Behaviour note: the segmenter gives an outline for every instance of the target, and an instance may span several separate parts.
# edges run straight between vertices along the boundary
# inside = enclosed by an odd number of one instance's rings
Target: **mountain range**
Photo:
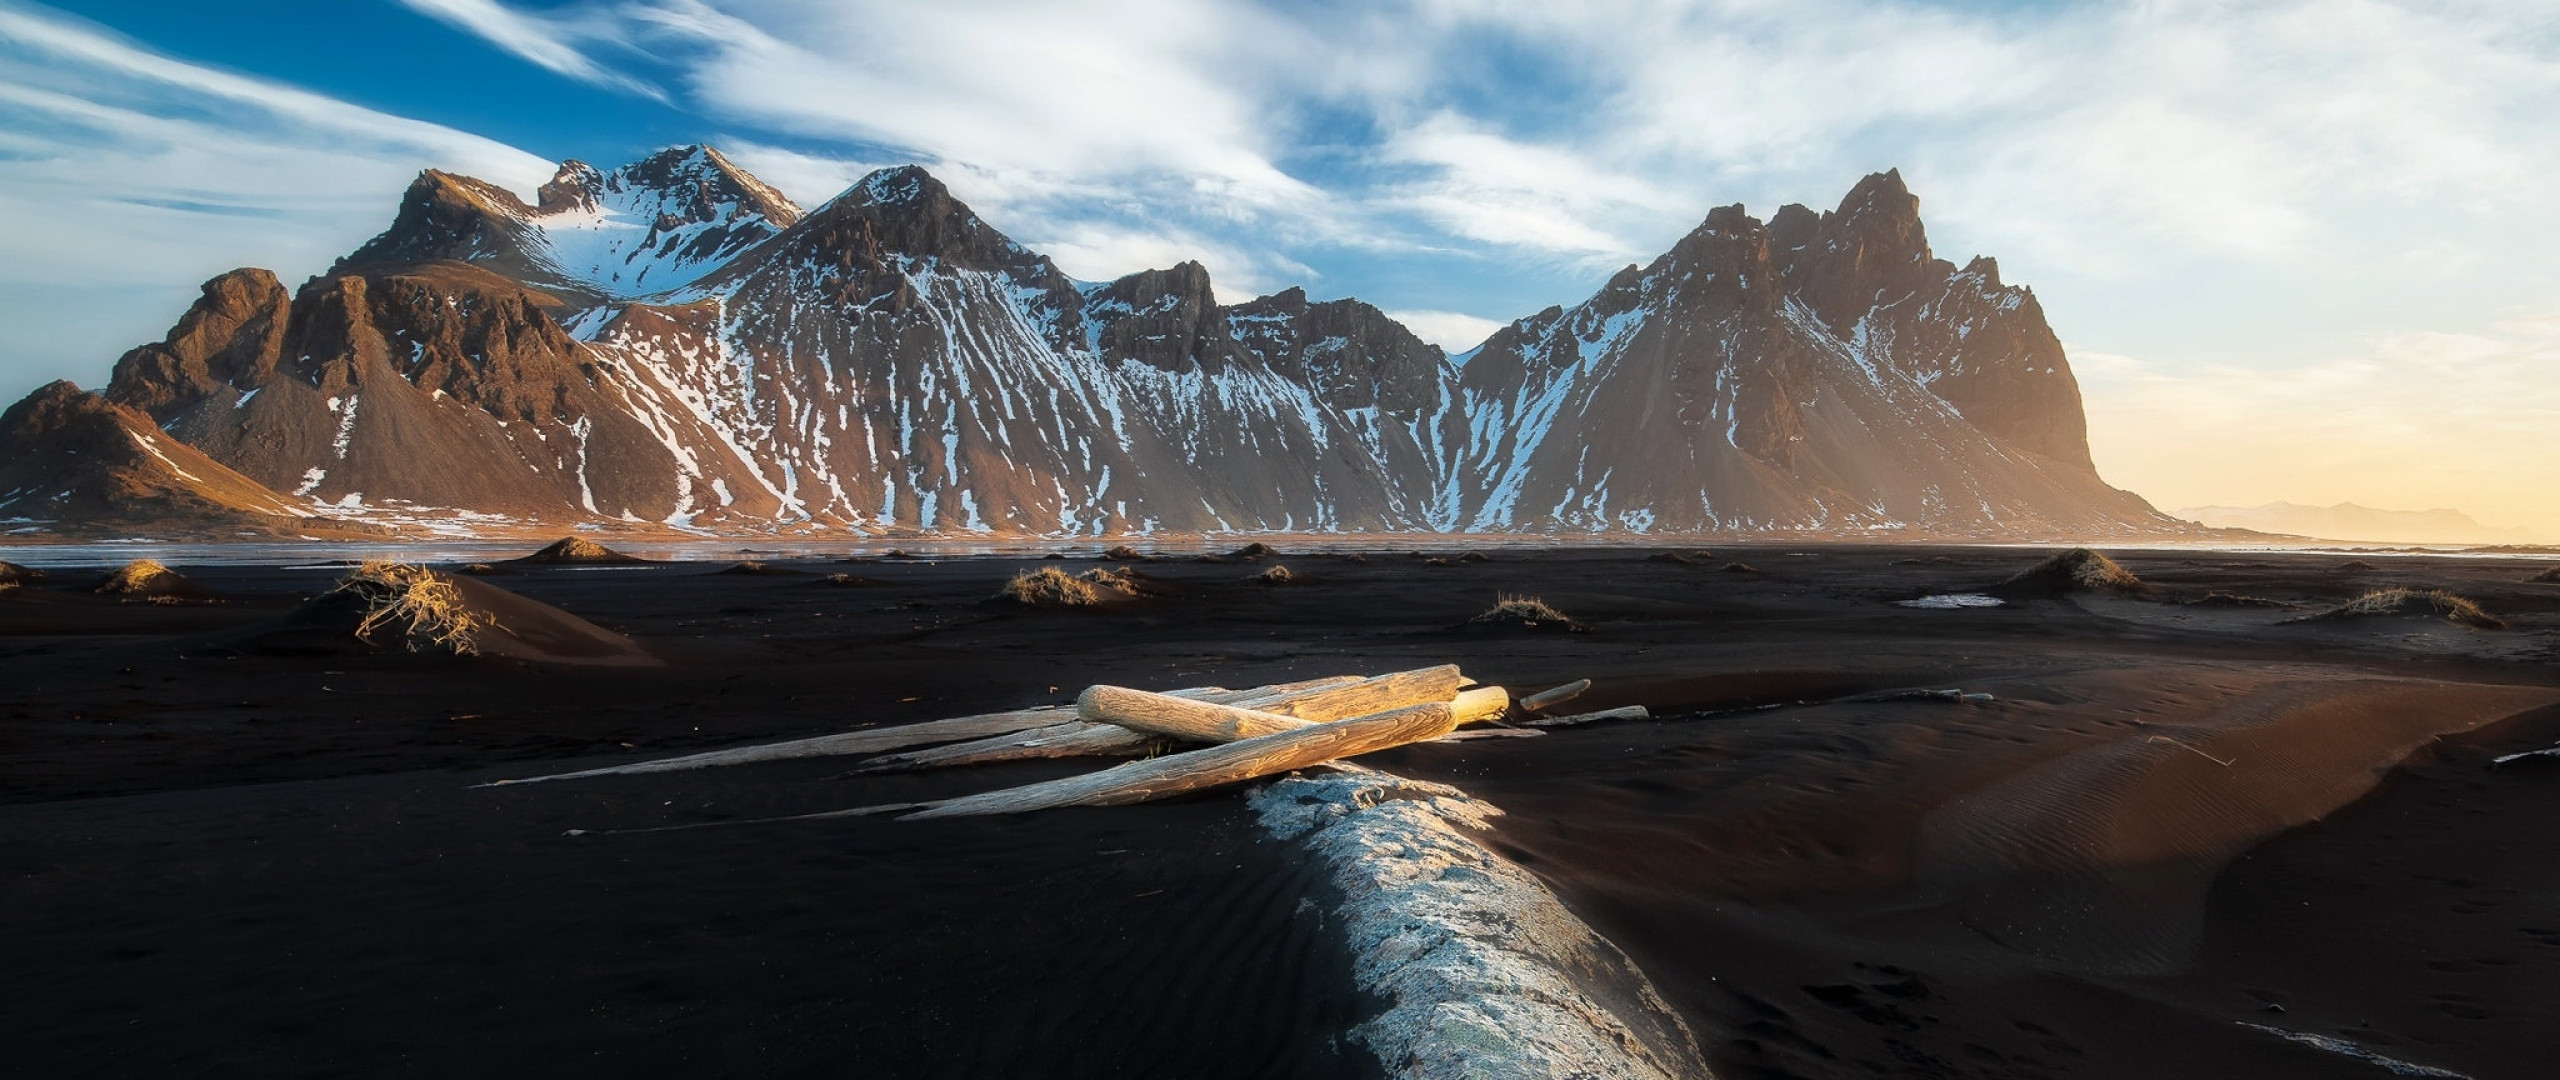
[[[2278,501],[2251,507],[2203,506],[2181,510],[2178,515],[2210,526],[2325,539],[2375,543],[2432,544],[2486,544],[2519,543],[2532,539],[2529,529],[2488,527],[2460,510],[2439,508],[2421,511],[2378,509],[2347,502],[2325,507]]]
[[[605,171],[571,160],[529,201],[496,185],[431,169],[411,184],[389,228],[298,289],[257,268],[213,278],[164,339],[124,354],[101,395],[55,383],[10,411],[0,446],[19,466],[0,479],[0,522],[58,531],[482,528],[570,524],[731,534],[948,532],[1078,536],[1181,532],[1789,533],[1959,538],[2146,537],[2190,528],[2102,481],[2091,465],[2077,381],[2034,296],[1981,257],[1960,268],[1931,254],[1914,198],[1895,172],[1868,176],[1828,213],[1790,204],[1763,222],[1724,206],[1653,262],[1623,269],[1586,301],[1521,318],[1453,357],[1360,300],[1313,301],[1301,288],[1222,305],[1198,262],[1097,282],[1077,281],[981,219],[920,167],[883,169],[807,211],[710,148],[696,145]],[[77,470],[52,480],[22,463],[60,458],[63,422],[23,422],[20,413],[79,417],[84,439],[118,430],[161,496]]]

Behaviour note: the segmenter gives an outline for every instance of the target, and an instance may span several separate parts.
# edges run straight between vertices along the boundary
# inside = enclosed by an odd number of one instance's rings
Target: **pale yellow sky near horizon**
[[[2317,506],[2346,502],[2393,510],[2457,509],[2488,526],[2524,528],[2538,541],[2560,542],[2560,310],[2513,317],[2473,332],[2412,333],[2376,338],[2359,350],[2291,366],[2177,365],[2086,349],[2069,353],[2082,384],[2094,460],[2108,482],[2141,494],[2165,511],[2200,505],[2253,506],[2280,500]]]

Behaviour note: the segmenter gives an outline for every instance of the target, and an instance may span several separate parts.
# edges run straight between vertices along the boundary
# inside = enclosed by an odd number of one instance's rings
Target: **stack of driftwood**
[[[1349,675],[1239,690],[1200,687],[1160,693],[1099,684],[1084,691],[1074,706],[1050,706],[848,733],[503,783],[517,783],[668,771],[817,756],[873,754],[857,771],[879,772],[1070,756],[1126,756],[1140,759],[1098,772],[951,799],[860,808],[843,815],[905,811],[903,819],[1013,813],[1054,807],[1112,805],[1145,801],[1299,769],[1414,742],[1474,737],[1533,735],[1541,728],[1646,715],[1641,706],[1559,717],[1544,714],[1590,687],[1584,679],[1514,701],[1502,687],[1474,686],[1454,664],[1368,677]],[[1509,719],[1511,725],[1461,732],[1461,726]]]

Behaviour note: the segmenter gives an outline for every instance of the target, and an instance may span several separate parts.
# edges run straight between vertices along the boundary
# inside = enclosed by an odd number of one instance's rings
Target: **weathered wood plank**
[[[1058,807],[1117,805],[1147,801],[1287,771],[1445,735],[1455,727],[1456,715],[1446,703],[1426,703],[1354,719],[1318,724],[1191,751],[1123,764],[1090,774],[928,803],[925,809],[902,816],[901,820],[1017,813]]]
[[[645,774],[803,758],[881,753],[934,744],[993,739],[1071,721],[1075,715],[1071,706],[1042,706],[1033,708],[884,727],[559,774],[498,781],[476,786],[485,787],[619,775]],[[1237,701],[1267,698],[1275,694],[1311,693],[1360,683],[1363,677],[1343,675],[1236,691],[1220,687],[1195,687],[1169,692],[1171,696],[1208,700]],[[1148,744],[1141,743],[1128,752],[1143,752]],[[1122,751],[1100,748],[1087,752],[1110,753]]]
[[[1524,698],[1518,704],[1522,712],[1538,712],[1569,701],[1579,696],[1593,685],[1590,679],[1585,678],[1563,684]]]
[[[1609,720],[1642,720],[1650,718],[1649,710],[1639,705],[1565,716],[1532,718],[1520,722],[1522,726],[1539,728],[1560,727]]]

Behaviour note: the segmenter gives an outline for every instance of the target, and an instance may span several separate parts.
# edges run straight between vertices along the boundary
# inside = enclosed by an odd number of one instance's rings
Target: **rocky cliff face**
[[[1913,200],[1895,173],[1868,177],[1830,214],[1788,205],[1765,224],[1726,206],[1649,266],[1626,268],[1585,304],[1521,319],[1457,362],[1468,437],[1443,501],[1444,527],[1681,530],[1819,529],[1866,532],[1913,527],[1950,535],[2073,534],[2166,526],[2141,499],[2106,486],[2091,469],[2077,384],[2031,293],[2002,285],[1987,258],[1961,270],[1931,256]]]
[[[1909,529],[1956,535],[2138,533],[2170,524],[2090,469],[2076,383],[2031,294],[2003,284],[1987,258],[1961,269],[1931,256],[1913,199],[1893,173],[1868,178],[1832,213],[1787,206],[1765,224],[1725,207],[1653,264],[1625,269],[1585,303],[1520,319],[1470,355],[1450,358],[1360,301],[1311,302],[1301,289],[1222,306],[1199,264],[1081,283],[992,228],[919,168],[883,170],[806,214],[707,148],[681,148],[608,172],[568,162],[532,203],[478,181],[429,172],[412,187],[392,228],[292,295],[262,270],[217,277],[169,336],[120,360],[107,396],[297,504],[348,514],[638,521],[723,531],[940,529],[1071,535],[1173,530],[1851,531]]]

